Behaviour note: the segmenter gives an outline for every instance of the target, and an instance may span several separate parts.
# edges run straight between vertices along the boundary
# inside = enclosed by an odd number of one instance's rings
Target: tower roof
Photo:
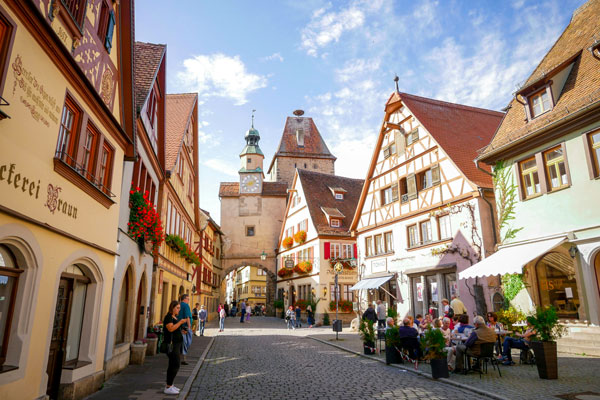
[[[314,158],[329,159],[336,160],[336,157],[330,152],[312,118],[297,115],[292,117],[287,117],[283,132],[278,149],[274,156],[268,170],[269,174],[277,157],[291,157]],[[297,137],[298,130],[302,130],[303,134],[303,145],[299,145]]]

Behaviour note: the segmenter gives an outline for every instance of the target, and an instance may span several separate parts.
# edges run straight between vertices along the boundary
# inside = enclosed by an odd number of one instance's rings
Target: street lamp
[[[341,331],[341,325],[338,319],[339,297],[339,291],[338,276],[343,270],[343,265],[338,261],[333,267],[335,275],[335,287],[336,309],[336,319],[334,323],[334,329],[336,333],[336,340],[338,340],[338,334],[340,329]]]
[[[263,250],[261,254],[260,255],[261,260],[264,261],[266,260],[267,256],[267,255],[264,250]]]

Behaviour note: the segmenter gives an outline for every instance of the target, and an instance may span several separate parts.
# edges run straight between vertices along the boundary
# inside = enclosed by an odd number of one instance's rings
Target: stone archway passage
[[[276,311],[274,306],[274,302],[276,297],[276,286],[277,278],[276,274],[271,271],[267,267],[255,262],[242,262],[242,263],[233,265],[227,268],[223,272],[223,278],[220,285],[226,285],[226,281],[224,278],[231,272],[240,268],[248,266],[263,270],[266,274],[266,296],[265,301],[266,311],[266,315],[275,316]],[[220,289],[219,294],[223,293],[224,291]],[[223,300],[224,303],[224,299],[219,299]]]

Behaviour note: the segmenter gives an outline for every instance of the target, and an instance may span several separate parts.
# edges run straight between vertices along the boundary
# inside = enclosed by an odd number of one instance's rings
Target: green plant
[[[297,306],[298,306],[303,310],[305,310],[310,301],[303,299],[299,299],[297,300],[296,301],[294,305]]]
[[[361,338],[364,343],[374,343],[375,341],[375,332],[372,321],[367,320],[361,320],[360,322],[359,329],[359,333]]]
[[[504,294],[505,299],[509,301],[513,300],[521,290],[525,288],[526,286],[523,280],[523,274],[506,274],[502,276],[502,286]]]
[[[389,317],[393,318],[396,323],[397,321],[397,319],[398,313],[395,307],[391,307],[387,309],[387,317]]]
[[[328,313],[326,311],[323,316],[323,326],[329,326],[330,324],[330,318]]]
[[[340,311],[345,312],[351,312],[353,309],[353,304],[351,301],[345,300],[340,300],[339,302],[338,300],[339,309]],[[330,303],[330,307],[329,307],[331,311],[335,311],[336,309],[336,301],[331,301]]]
[[[166,244],[173,248],[181,257],[185,259],[189,262],[198,265],[202,264],[198,256],[185,242],[181,237],[175,234],[168,234],[165,239]]]
[[[545,308],[539,307],[537,308],[535,313],[527,317],[528,323],[532,325],[536,332],[536,335],[539,340],[543,342],[550,341],[554,341],[561,337],[566,333],[566,329],[563,325],[559,324],[557,312],[553,305]]]
[[[284,301],[280,299],[278,299],[274,301],[274,307],[277,309],[283,309],[284,305]]]
[[[440,329],[435,329],[430,326],[428,329],[426,329],[420,341],[421,348],[423,352],[425,359],[438,359],[445,358],[447,353],[445,349],[446,345],[444,335]]]
[[[504,235],[501,239],[499,244],[503,244],[508,241],[515,238],[517,233],[524,228],[515,228],[509,227],[509,221],[515,219],[515,207],[518,188],[513,182],[511,169],[501,160],[497,162],[493,169],[493,179],[494,191],[496,195],[496,206],[498,217],[498,224],[501,234],[504,227],[506,229]]]
[[[521,310],[511,306],[506,309],[498,311],[497,314],[498,318],[498,322],[502,323],[505,328],[511,330],[514,323],[525,320],[526,316]]]
[[[319,303],[321,299],[316,297],[315,297],[312,293],[308,295],[307,303],[308,302],[307,306],[310,305],[313,312],[316,312],[318,303]]]
[[[396,326],[390,326],[392,327],[388,327],[385,333],[386,346],[389,347],[399,347],[400,345],[401,340],[399,334],[399,328]]]

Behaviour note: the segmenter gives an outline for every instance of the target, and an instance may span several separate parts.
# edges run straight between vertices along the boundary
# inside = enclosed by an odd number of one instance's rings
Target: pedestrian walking
[[[242,299],[242,301],[240,305],[240,310],[241,314],[240,323],[244,323],[244,319],[246,311],[246,304]]]
[[[296,317],[296,327],[301,327],[301,309],[299,305],[296,305],[295,311]]]
[[[296,315],[293,306],[289,306],[288,310],[286,311],[286,315],[285,317],[287,325],[287,329],[289,330],[290,328],[295,331],[295,321]]]
[[[187,354],[192,342],[193,335],[189,321],[190,321],[192,316],[191,311],[189,305],[189,294],[184,294],[180,296],[180,302],[179,319],[187,319],[187,322],[183,323],[181,331],[183,336],[183,344],[181,352],[182,356],[181,365],[188,365],[185,357]]]
[[[248,322],[249,324],[251,313],[252,313],[252,309],[250,303],[248,303],[246,307],[246,322]]]
[[[224,331],[224,327],[225,319],[227,315],[225,308],[222,308],[220,312],[219,313],[219,317],[220,327],[219,332],[223,332]]]
[[[200,309],[200,304],[198,302],[192,310],[192,331],[194,335],[198,336],[198,313]]]
[[[203,336],[205,328],[205,324],[207,321],[207,317],[208,315],[206,310],[205,309],[204,305],[202,305],[200,310],[198,314],[200,331],[200,336]]]
[[[377,315],[374,309],[373,308],[372,304],[369,303],[367,308],[365,312],[364,312],[362,316],[362,320],[368,320],[372,322],[373,323],[377,322]]]
[[[385,304],[383,304],[381,300],[377,300],[377,305],[376,310],[377,316],[378,328],[385,328],[386,324],[386,320],[387,316]]]
[[[312,328],[315,323],[314,317],[314,313],[312,309],[311,305],[308,305],[306,309],[307,313],[307,322],[309,326],[309,328]]]
[[[180,367],[180,359],[183,341],[182,326],[185,323],[189,323],[189,319],[179,319],[180,308],[180,303],[177,301],[172,301],[169,306],[168,314],[164,316],[163,323],[165,328],[164,333],[164,343],[166,343],[166,353],[169,360],[166,381],[166,386],[164,390],[164,394],[178,394],[180,389],[173,385],[174,380]]]
[[[225,302],[224,307],[226,318],[229,314],[230,309],[228,304],[226,303]]]

